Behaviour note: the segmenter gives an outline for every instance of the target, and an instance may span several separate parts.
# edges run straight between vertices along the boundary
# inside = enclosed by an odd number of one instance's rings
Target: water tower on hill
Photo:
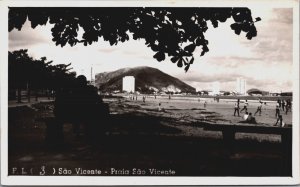
[[[135,80],[134,76],[125,76],[124,78],[123,76],[122,87],[122,91],[131,92],[135,92]]]

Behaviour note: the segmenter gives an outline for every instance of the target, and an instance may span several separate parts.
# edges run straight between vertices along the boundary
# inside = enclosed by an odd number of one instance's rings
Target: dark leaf
[[[255,37],[257,34],[256,28],[255,27],[251,27],[251,28],[247,34],[246,35],[247,39],[251,40],[253,38],[251,37]]]
[[[194,60],[194,57],[192,57],[189,63],[189,64],[193,64]]]
[[[187,46],[183,49],[186,51],[190,53],[192,53],[195,49],[196,45],[195,44],[191,44]]]
[[[155,58],[160,62],[164,60],[165,58],[165,54],[162,52],[157,52],[153,57]]]
[[[209,51],[208,47],[207,46],[203,46],[202,51],[200,55],[201,56],[203,56],[205,53]]]
[[[188,63],[188,61],[187,56],[184,60],[183,58],[184,65],[187,65]]]
[[[232,23],[234,24],[231,24],[231,29],[234,30],[237,35],[239,35],[240,34],[242,29],[240,24],[236,23]]]
[[[183,65],[183,60],[184,59],[180,58],[177,64],[178,67],[182,67]]]
[[[176,63],[178,61],[179,57],[175,56],[171,58],[172,63]]]
[[[204,41],[201,37],[197,37],[196,41],[195,42],[196,45],[198,46],[203,45]]]
[[[190,64],[187,64],[184,69],[185,71],[186,73],[190,67]]]
[[[218,26],[218,21],[216,20],[211,20],[211,22],[214,28],[217,28]]]

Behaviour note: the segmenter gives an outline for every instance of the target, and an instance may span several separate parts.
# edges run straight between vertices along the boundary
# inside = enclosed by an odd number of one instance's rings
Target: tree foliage
[[[8,52],[8,56],[9,64],[8,62],[9,78],[8,76],[9,82],[9,89],[24,89],[29,86],[29,89],[40,90],[46,89],[51,90],[57,90],[71,85],[72,81],[75,80],[76,74],[73,72],[69,72],[70,68],[67,68],[72,64],[65,64],[51,65],[53,61],[47,61],[46,56],[39,59],[34,59],[28,55],[28,49],[21,49],[21,50],[10,52]]]
[[[90,8],[24,8],[14,7],[9,9],[9,32],[15,28],[20,31],[27,18],[31,23],[31,27],[34,28],[39,25],[44,25],[48,23],[53,24],[52,31],[53,42],[62,47],[69,43],[70,47],[82,42],[86,46],[98,41],[100,37],[112,45],[116,45],[120,42],[124,42],[129,40],[131,33],[134,40],[145,39],[145,45],[151,48],[155,53],[153,57],[159,62],[165,60],[168,55],[172,62],[177,64],[178,67],[183,67],[187,71],[194,60],[194,52],[197,47],[201,47],[201,51],[199,55],[202,56],[209,51],[208,42],[205,38],[204,34],[207,30],[209,21],[216,29],[220,22],[224,22],[229,18],[234,18],[230,28],[238,35],[245,31],[247,39],[251,39],[257,35],[257,31],[254,23],[261,20],[258,16],[254,21],[251,15],[251,10],[247,8],[167,8],[149,7],[144,8],[140,7],[130,8],[131,7],[113,8],[104,7]],[[79,37],[78,32],[80,27],[84,30],[83,35]]]

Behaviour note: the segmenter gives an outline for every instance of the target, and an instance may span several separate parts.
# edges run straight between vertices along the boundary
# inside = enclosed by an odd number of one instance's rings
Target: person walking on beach
[[[285,100],[282,100],[282,110],[285,111]]]
[[[158,110],[159,111],[163,110],[161,108],[161,103],[159,103]]]
[[[279,123],[279,127],[284,127],[285,125],[285,123],[283,121],[282,115],[279,115],[276,122],[274,126],[277,126],[278,121]]]
[[[207,103],[205,99],[204,104],[204,108],[206,108]]]
[[[143,102],[145,103],[146,98],[147,97],[143,96]]]
[[[256,112],[255,112],[254,116],[259,112],[260,117],[261,115],[262,103],[261,101],[258,107]]]
[[[263,103],[260,97],[259,99],[259,103],[263,104],[261,103]]]
[[[277,118],[280,114],[279,102],[278,104],[277,102],[276,106],[276,110],[275,117]]]
[[[238,116],[240,116],[239,113],[239,106],[238,101],[236,104],[235,102],[234,109],[234,116],[235,116],[237,112]]]
[[[289,98],[286,103],[286,111],[285,112],[287,116],[288,111],[291,110],[291,102]]]
[[[245,113],[247,113],[247,107],[246,103],[244,103],[244,107],[243,108],[240,112],[240,113],[245,110]]]
[[[278,105],[279,103],[279,108],[281,108],[281,100],[279,98],[277,101]]]

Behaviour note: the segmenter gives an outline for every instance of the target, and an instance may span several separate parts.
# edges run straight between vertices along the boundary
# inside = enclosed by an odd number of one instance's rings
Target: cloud
[[[264,59],[261,57],[252,57],[234,56],[229,56],[223,57],[219,56],[217,57],[211,57],[209,63],[211,64],[219,67],[223,67],[227,69],[233,69],[231,70],[237,69],[240,67],[242,67],[248,64],[259,63],[261,63]]]
[[[269,80],[271,79],[265,80],[256,80],[249,78],[249,81],[247,78],[247,89],[256,88],[261,90],[273,92],[284,91],[291,91],[292,89],[292,81],[285,81],[279,82],[276,80]]]
[[[123,54],[128,55],[137,55],[138,53],[138,52],[130,50],[126,50],[122,51]]]
[[[292,63],[293,39],[293,13],[291,8],[283,8],[279,9],[272,9],[272,15],[271,19],[259,22],[256,24],[258,32],[258,36],[252,40],[256,41],[254,45],[248,41],[242,41],[242,44],[250,48],[254,55],[259,58],[263,58],[265,62],[270,62],[275,61],[284,63],[287,61]]]
[[[236,74],[218,74],[216,75],[200,75],[186,76],[188,77],[182,76],[178,76],[178,78],[184,81],[191,82],[215,82],[213,81],[226,82],[235,81],[237,77],[240,77],[240,75]]]
[[[47,42],[47,39],[39,35],[31,34],[29,30],[25,28],[24,27],[24,31],[21,32],[21,31],[14,30],[9,33],[9,49],[12,49],[22,47],[29,47]]]
[[[119,49],[117,48],[110,47],[108,48],[98,49],[99,52],[107,53],[111,53],[116,51]]]
[[[293,9],[291,8],[275,8],[274,10],[273,8],[273,13],[275,14],[274,18],[270,19],[278,23],[288,24],[292,24],[293,22]]]

